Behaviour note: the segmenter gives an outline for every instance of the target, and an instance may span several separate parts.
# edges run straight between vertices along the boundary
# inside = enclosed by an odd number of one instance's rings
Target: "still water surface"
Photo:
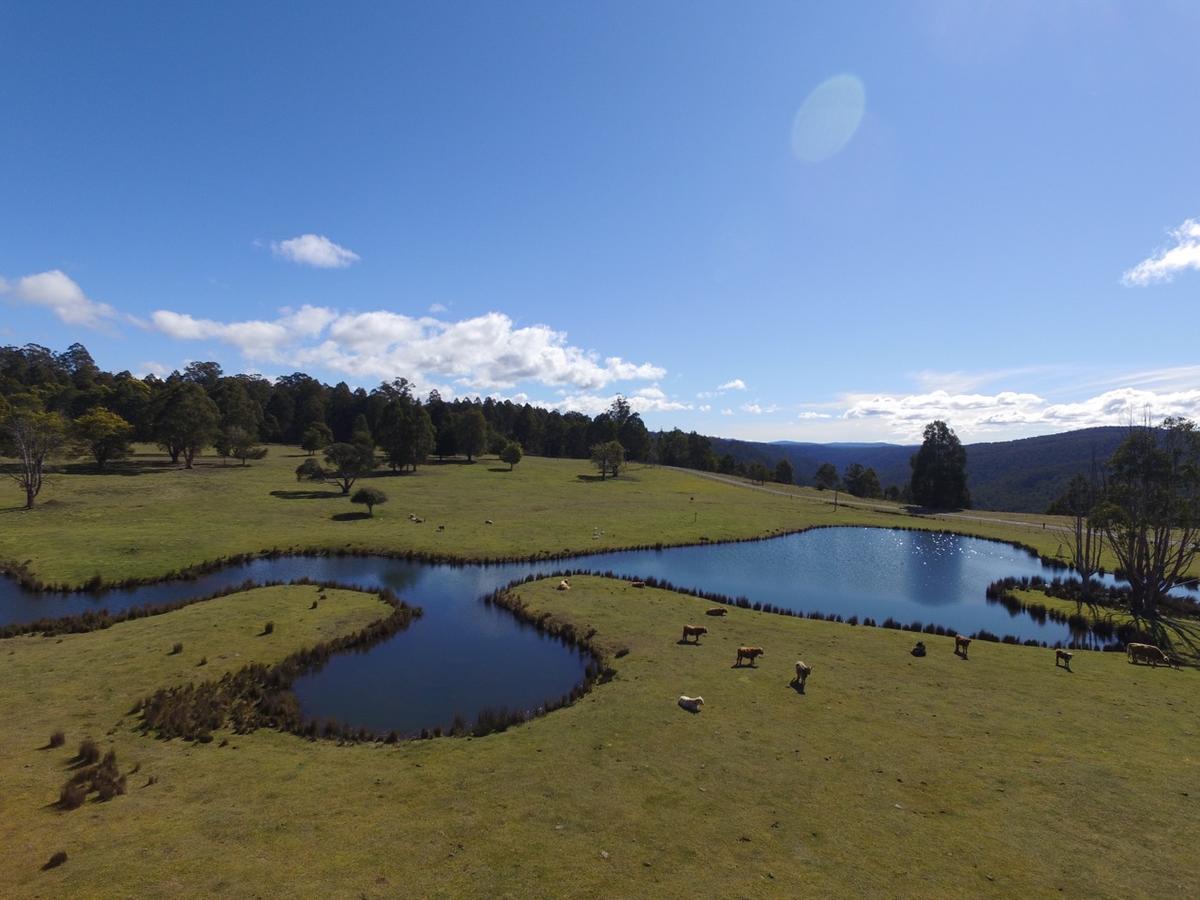
[[[163,583],[97,594],[37,594],[24,591],[11,579],[0,579],[0,625],[103,608],[115,610],[200,596],[246,581],[286,581],[300,578],[344,582],[369,588],[388,587],[426,613],[405,631],[365,652],[337,655],[321,670],[297,681],[294,687],[306,714],[407,733],[450,724],[458,714],[470,723],[484,707],[531,709],[566,692],[582,679],[587,657],[513,619],[509,612],[484,605],[479,598],[516,578],[568,568],[664,579],[680,587],[697,588],[796,610],[936,623],[967,633],[981,629],[1051,642],[1070,639],[1066,626],[1011,614],[984,599],[986,584],[1006,576],[1061,576],[1027,552],[1001,543],[953,535],[871,528],[837,527],[753,542],[600,554],[567,560],[491,565],[448,566],[375,557],[353,558],[282,557],[229,566],[193,581]]]

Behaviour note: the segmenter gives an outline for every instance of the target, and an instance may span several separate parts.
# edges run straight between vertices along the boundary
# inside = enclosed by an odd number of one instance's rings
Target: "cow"
[[[735,663],[735,667],[741,667],[743,660],[748,660],[753,667],[757,658],[762,655],[766,655],[763,647],[750,647],[744,646],[737,649],[737,657]]]
[[[1126,650],[1128,659],[1132,663],[1144,662],[1155,667],[1161,662],[1171,667],[1171,661],[1161,649],[1156,646],[1147,644],[1134,642],[1127,644]]]
[[[1055,650],[1055,665],[1057,668],[1060,664],[1069,671],[1071,671],[1071,661],[1073,657],[1073,653],[1063,649],[1059,648]]]
[[[807,677],[811,674],[813,667],[802,661],[797,661],[795,665],[795,670],[796,674],[793,683],[796,687],[799,693],[805,693]]]
[[[699,713],[704,701],[702,697],[689,697],[685,695],[681,695],[678,699],[678,705],[685,710],[694,714]]]
[[[688,624],[683,627],[682,637],[680,643],[689,643],[689,637],[695,637],[694,643],[698,644],[700,636],[707,634],[707,627]]]
[[[971,639],[960,634],[955,634],[955,644],[954,653],[965,660],[968,658],[968,650]]]

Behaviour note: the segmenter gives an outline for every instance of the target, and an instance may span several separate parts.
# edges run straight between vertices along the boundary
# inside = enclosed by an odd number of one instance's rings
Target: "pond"
[[[1043,623],[986,602],[985,587],[1004,576],[1062,576],[1023,550],[1002,543],[948,534],[871,528],[837,527],[751,542],[598,554],[566,560],[490,565],[449,566],[376,557],[281,557],[228,566],[192,581],[175,581],[101,593],[39,594],[24,591],[13,579],[0,578],[0,625],[105,608],[111,611],[205,595],[243,582],[288,581],[301,578],[348,583],[368,588],[387,587],[426,613],[408,629],[365,652],[336,655],[322,669],[297,681],[294,688],[306,714],[384,731],[395,729],[404,735],[451,724],[456,715],[471,723],[483,708],[531,709],[565,694],[584,677],[586,656],[520,622],[506,611],[481,603],[482,597],[514,579],[568,568],[663,579],[681,588],[696,588],[797,610],[934,623],[969,633],[980,629],[1050,642],[1071,638],[1065,624]]]

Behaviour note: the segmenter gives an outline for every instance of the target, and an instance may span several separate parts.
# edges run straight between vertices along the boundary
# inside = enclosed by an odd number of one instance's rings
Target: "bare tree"
[[[1162,599],[1175,588],[1192,580],[1189,573],[1200,552],[1200,436],[1194,423],[1184,419],[1167,418],[1161,427],[1136,426],[1110,459],[1105,501],[1094,514],[1131,589],[1130,604],[1133,613],[1153,618]]]
[[[44,483],[46,459],[62,446],[66,437],[66,425],[60,414],[35,411],[16,411],[9,414],[0,426],[1,437],[5,446],[17,460],[17,469],[6,473],[24,490],[26,498],[25,509],[32,509],[36,498]]]
[[[1104,546],[1104,531],[1091,516],[1103,500],[1103,489],[1098,477],[1094,458],[1089,479],[1078,473],[1071,481],[1063,498],[1063,506],[1072,520],[1066,543],[1069,551],[1071,564],[1082,579],[1082,599],[1088,600],[1095,585],[1093,579],[1099,570]]]

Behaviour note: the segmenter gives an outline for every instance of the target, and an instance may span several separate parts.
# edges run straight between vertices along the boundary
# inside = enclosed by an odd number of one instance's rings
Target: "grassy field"
[[[310,612],[311,587],[255,590],[85,635],[0,641],[6,690],[0,696],[0,895],[223,896],[826,896],[1195,896],[1200,890],[1195,854],[1200,835],[1200,672],[1130,667],[1119,654],[1077,653],[1072,674],[1054,667],[1051,651],[975,642],[968,662],[954,657],[950,639],[925,636],[929,657],[911,658],[912,634],[731,610],[726,620],[704,617],[705,601],[595,578],[577,578],[567,594],[542,581],[519,589],[526,604],[595,631],[598,645],[631,651],[613,662],[617,676],[568,709],[488,738],[342,747],[264,731],[199,746],[142,737],[126,711],[154,686],[218,673],[250,659],[274,659],[335,632],[348,632],[386,611],[372,596],[335,592]],[[115,747],[123,769],[140,764],[128,795],[66,813],[51,808],[78,740],[87,733]],[[748,642],[767,648],[756,668],[733,669],[735,647]],[[681,625],[701,621],[711,629],[699,646],[678,646]],[[815,667],[805,696],[788,686],[798,657]],[[693,717],[674,705],[679,693],[705,696],[705,710]],[[69,853],[67,864],[46,873],[38,869],[58,849]],[[56,727],[69,735],[66,748],[40,749]],[[267,618],[277,622],[273,636],[257,636]],[[182,655],[166,655],[174,640],[185,643]]]
[[[278,548],[349,548],[389,551],[412,550],[472,559],[575,553],[657,543],[674,544],[762,536],[816,525],[855,524],[941,529],[1029,544],[1048,556],[1061,551],[1061,537],[1033,517],[978,513],[978,518],[916,517],[891,504],[834,508],[825,501],[829,495],[806,489],[768,493],[705,478],[690,472],[645,466],[626,468],[619,478],[600,482],[586,461],[527,458],[512,472],[494,460],[422,467],[415,475],[393,476],[384,469],[368,481],[386,491],[391,501],[369,519],[333,486],[296,482],[293,472],[303,457],[295,448],[273,446],[267,460],[243,468],[206,459],[190,472],[167,465],[166,457],[148,450],[101,476],[80,465],[52,477],[34,511],[18,509],[19,493],[10,485],[0,497],[0,562],[25,563],[35,576],[49,583],[79,585],[98,575],[105,580],[147,579],[219,557]],[[410,512],[426,520],[422,525],[408,521]]]

